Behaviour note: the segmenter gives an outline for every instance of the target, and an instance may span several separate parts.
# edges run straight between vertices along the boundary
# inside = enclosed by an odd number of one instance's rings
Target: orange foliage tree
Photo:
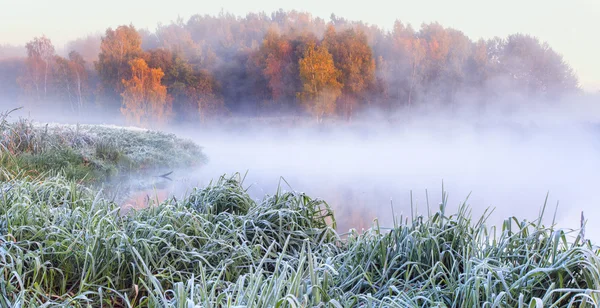
[[[263,72],[268,81],[268,86],[272,93],[272,98],[276,101],[280,99],[284,94],[286,86],[285,81],[285,76],[291,72],[286,68],[292,61],[292,47],[289,41],[271,30],[266,35],[261,49],[265,54],[265,62]]]
[[[121,95],[123,99],[121,111],[130,123],[146,126],[150,124],[163,124],[170,118],[172,109],[171,102],[167,98],[167,88],[161,82],[164,75],[162,69],[150,68],[147,64],[145,60],[138,58],[130,61],[131,71],[131,78],[127,80],[122,80],[125,89]]]
[[[367,41],[366,35],[361,30],[349,29],[336,34],[335,27],[330,26],[325,33],[324,43],[332,55],[335,64],[341,72],[341,81],[343,85],[341,103],[338,109],[342,115],[348,119],[352,117],[356,105],[361,101],[366,101],[365,93],[368,88],[372,86],[375,81],[375,63],[372,50]]]
[[[141,58],[144,54],[141,45],[141,36],[133,26],[120,26],[114,30],[110,28],[106,30],[105,36],[103,36],[100,46],[100,52],[98,60],[95,64],[96,69],[101,80],[102,89],[105,99],[118,102],[119,94],[123,92],[123,85],[122,80],[131,74],[130,67],[130,61],[137,58]]]
[[[349,119],[357,112],[372,107],[391,111],[426,106],[452,107],[463,103],[465,97],[484,103],[492,103],[505,94],[552,99],[580,91],[576,74],[565,60],[547,44],[534,37],[523,34],[474,42],[463,33],[436,23],[423,24],[418,30],[397,20],[391,32],[372,25],[331,16],[330,22],[303,12],[280,10],[272,14],[252,13],[242,17],[223,12],[217,16],[194,15],[187,21],[180,19],[168,25],[160,25],[154,34],[147,30],[138,31],[132,25],[109,29],[101,35],[93,35],[68,43],[64,51],[76,51],[80,54],[62,58],[56,55],[49,38],[34,38],[26,47],[0,46],[0,92],[12,102],[24,98],[31,102],[61,103],[75,111],[95,103],[116,112],[122,106],[125,84],[122,80],[132,78],[130,61],[143,58],[150,68],[161,69],[164,75],[159,83],[167,88],[165,103],[178,120],[191,122],[209,118],[225,111],[241,115],[279,115],[292,114],[307,109],[319,118],[328,114],[332,105],[339,116]],[[326,58],[327,53],[333,60],[333,65],[308,66]],[[300,59],[306,65],[300,73]],[[89,70],[93,61],[96,71]],[[342,85],[340,95],[336,85]]]
[[[280,34],[274,29],[270,29],[266,34],[261,46],[251,57],[251,61],[253,61],[255,66],[260,72],[266,88],[269,90],[267,101],[274,103],[269,108],[283,110],[296,110],[296,94],[300,89],[302,85],[300,80],[298,64],[308,43],[316,41],[316,37],[308,33],[297,33],[293,36]]]
[[[335,67],[332,55],[328,51],[326,47],[322,45],[317,47],[312,43],[306,47],[303,58],[299,59],[299,65],[300,75],[303,85],[303,91],[298,94],[307,111],[316,117],[318,121],[322,121],[323,117],[329,115],[334,115],[336,108],[336,100],[341,94],[342,85],[338,80],[341,72]]]

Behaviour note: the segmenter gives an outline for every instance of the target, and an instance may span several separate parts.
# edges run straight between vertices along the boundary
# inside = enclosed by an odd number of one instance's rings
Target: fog
[[[598,205],[596,187],[600,183],[599,112],[591,98],[576,104],[530,105],[527,109],[514,104],[475,113],[464,111],[425,113],[399,117],[391,123],[384,118],[370,115],[370,120],[356,120],[353,124],[252,125],[237,129],[224,125],[192,130],[178,130],[178,135],[192,139],[202,146],[210,159],[207,165],[186,175],[175,175],[187,179],[185,183],[202,185],[224,173],[247,172],[245,184],[251,186],[250,192],[255,198],[274,193],[279,184],[285,189],[305,192],[310,196],[324,199],[335,209],[340,233],[352,228],[368,228],[377,217],[381,226],[392,226],[392,206],[396,215],[411,215],[411,193],[414,210],[426,216],[428,199],[431,212],[437,210],[442,197],[442,184],[448,195],[449,212],[455,210],[467,198],[476,219],[488,206],[495,209],[489,221],[497,225],[510,216],[531,220],[536,219],[548,195],[545,223],[551,223],[557,205],[557,224],[563,228],[579,228],[581,212],[593,220]],[[591,223],[586,228],[587,237],[600,237],[600,227]]]
[[[411,194],[414,211],[426,215],[428,204],[432,212],[439,208],[443,186],[448,195],[448,212],[453,212],[466,198],[476,219],[489,207],[495,209],[488,222],[497,225],[510,216],[516,216],[520,219],[536,220],[548,193],[545,223],[551,223],[557,204],[556,221],[560,228],[579,228],[581,211],[592,222],[597,215],[598,201],[597,186],[600,182],[600,113],[595,96],[580,97],[553,103],[512,100],[483,109],[462,103],[462,110],[438,108],[402,112],[395,116],[373,113],[349,122],[330,122],[319,124],[304,118],[280,118],[276,121],[256,119],[224,119],[218,124],[191,127],[173,126],[162,129],[193,140],[202,147],[209,159],[207,164],[196,170],[174,170],[172,182],[166,183],[172,193],[181,194],[194,186],[202,186],[223,174],[248,173],[244,182],[253,198],[260,199],[266,194],[273,194],[280,184],[282,189],[302,191],[313,197],[324,199],[334,208],[338,222],[338,231],[345,232],[352,228],[369,228],[377,217],[381,226],[392,226],[392,215],[411,215]],[[600,239],[600,225],[591,223],[586,226],[586,237],[592,239]],[[74,122],[121,124],[120,120],[96,117]],[[34,120],[70,122],[57,116],[30,115]]]

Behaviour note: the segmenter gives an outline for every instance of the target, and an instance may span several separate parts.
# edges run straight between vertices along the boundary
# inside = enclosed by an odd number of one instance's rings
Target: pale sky
[[[307,11],[328,21],[331,13],[352,20],[361,20],[390,30],[396,18],[417,28],[424,22],[438,21],[443,25],[461,30],[473,40],[498,36],[504,37],[509,34],[517,32],[531,34],[550,44],[557,52],[561,53],[576,71],[585,90],[600,91],[600,41],[597,34],[600,29],[600,0],[505,0],[501,1],[473,0],[397,0],[393,1],[373,0],[364,1],[316,0],[279,1],[273,0],[216,0],[212,1],[176,0],[157,1],[153,0],[107,0],[99,1],[77,0],[0,0],[0,44],[7,43],[21,45],[35,36],[45,34],[59,47],[69,40],[123,24],[133,23],[136,27],[154,30],[158,22],[168,23],[180,16],[185,19],[194,14],[217,14],[221,9],[239,15],[261,11],[269,13],[278,9]]]

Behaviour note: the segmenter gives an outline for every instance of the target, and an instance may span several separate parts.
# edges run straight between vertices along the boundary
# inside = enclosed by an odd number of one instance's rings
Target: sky
[[[154,30],[159,22],[166,23],[181,17],[185,20],[195,14],[217,14],[222,10],[239,15],[263,11],[269,13],[280,9],[306,11],[328,20],[332,13],[351,20],[360,20],[389,30],[397,19],[418,28],[423,22],[438,22],[447,27],[451,27],[462,31],[473,40],[497,36],[504,37],[513,33],[526,33],[548,42],[575,70],[584,89],[595,92],[600,91],[600,42],[597,38],[600,27],[600,0],[509,0],[499,1],[477,0],[426,0],[412,1],[398,0],[393,1],[373,0],[366,1],[316,0],[289,1],[271,0],[234,1],[230,0],[208,1],[174,0],[163,1],[147,0],[115,0],[93,1],[69,0],[0,0],[0,44],[22,45],[33,37],[46,34],[58,48],[71,39],[103,31],[109,27],[133,23],[136,27]]]

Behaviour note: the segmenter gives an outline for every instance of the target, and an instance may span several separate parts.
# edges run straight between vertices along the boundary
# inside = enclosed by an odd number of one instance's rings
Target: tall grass
[[[361,234],[352,231],[343,241],[334,230],[335,219],[327,203],[298,193],[280,191],[257,202],[247,195],[239,175],[220,179],[180,200],[173,199],[124,215],[118,205],[104,198],[102,194],[58,176],[50,176],[43,181],[11,177],[0,183],[0,307],[68,306],[73,307],[432,307],[595,307],[600,301],[600,259],[598,250],[588,241],[572,240],[566,231],[540,225],[541,219],[527,221],[510,218],[498,229],[486,225],[485,218],[473,221],[465,204],[454,215],[446,215],[444,202],[433,215],[402,218],[389,230],[375,227]]]

